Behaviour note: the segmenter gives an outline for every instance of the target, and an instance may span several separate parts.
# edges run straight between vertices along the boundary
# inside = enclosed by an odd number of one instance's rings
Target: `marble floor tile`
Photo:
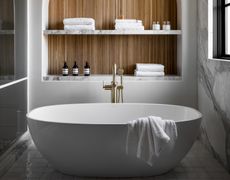
[[[168,173],[160,176],[151,177],[143,178],[112,178],[112,180],[117,180],[115,179],[124,180],[230,180],[230,175],[212,156],[203,146],[198,140],[187,155],[177,167]],[[109,180],[109,178],[85,178],[73,176],[65,175],[53,169],[51,165],[47,162],[37,150],[35,146],[32,143],[31,145],[11,168],[4,176],[0,178],[2,180],[102,180]]]

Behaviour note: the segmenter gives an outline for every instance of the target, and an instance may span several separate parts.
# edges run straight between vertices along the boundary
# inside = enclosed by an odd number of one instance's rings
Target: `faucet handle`
[[[124,69],[120,68],[118,70],[118,75],[122,76],[124,73]]]
[[[106,85],[104,81],[103,82],[103,89],[107,90],[111,90],[112,89],[112,85]]]

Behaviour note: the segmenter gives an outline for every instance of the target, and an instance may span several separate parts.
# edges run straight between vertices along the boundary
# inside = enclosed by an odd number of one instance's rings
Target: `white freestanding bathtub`
[[[96,177],[138,177],[159,175],[173,169],[182,159],[190,149],[199,133],[199,129],[201,122],[201,114],[194,109],[181,106],[153,104],[72,104],[68,105],[61,105],[42,107],[31,111],[28,115],[28,123],[31,135],[37,148],[53,167],[66,174],[81,176]],[[153,168],[143,161],[131,155],[127,155],[125,149],[126,144],[127,122],[141,117],[150,116],[159,116],[165,119],[171,119],[176,121],[178,132],[178,137],[174,149],[168,150],[164,150],[158,158],[154,159],[154,163]]]

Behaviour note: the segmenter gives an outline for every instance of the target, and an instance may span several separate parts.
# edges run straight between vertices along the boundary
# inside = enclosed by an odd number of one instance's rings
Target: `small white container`
[[[161,29],[159,21],[157,21],[157,23],[155,25],[155,30],[160,30]]]
[[[162,27],[163,30],[166,30],[166,27],[167,23],[168,22],[164,21]]]
[[[170,21],[167,21],[165,28],[165,30],[171,30],[171,25]]]

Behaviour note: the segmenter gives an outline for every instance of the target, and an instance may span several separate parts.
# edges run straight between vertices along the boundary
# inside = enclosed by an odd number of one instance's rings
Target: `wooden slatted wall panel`
[[[13,75],[14,73],[14,36],[12,35],[0,35],[0,76],[4,76]]]
[[[177,53],[177,40],[176,36],[101,36],[50,36],[49,37],[49,74],[60,74],[65,59],[71,68],[75,59],[78,63],[82,74],[82,68],[85,61],[89,62],[91,66],[93,74],[106,74],[111,73],[111,67],[113,63],[117,63],[119,66],[124,68],[126,74],[133,74],[136,63],[160,63],[166,65],[166,74],[177,74]],[[119,16],[123,15],[127,18],[141,19],[144,23],[145,29],[151,29],[153,20],[162,22],[168,20],[172,23],[172,29],[177,29],[177,11],[176,0],[50,0],[49,9],[49,29],[63,29],[63,19],[73,17],[93,17],[96,21],[96,29],[114,29],[114,20]]]
[[[2,29],[7,30],[12,29],[10,30],[14,29],[14,1],[12,0],[0,0],[0,19],[3,23],[2,25]]]
[[[14,35],[7,35],[1,34],[0,37],[0,76],[14,75]],[[0,30],[13,30],[14,28],[14,4],[13,0],[0,0],[0,21],[2,21],[2,24]]]

